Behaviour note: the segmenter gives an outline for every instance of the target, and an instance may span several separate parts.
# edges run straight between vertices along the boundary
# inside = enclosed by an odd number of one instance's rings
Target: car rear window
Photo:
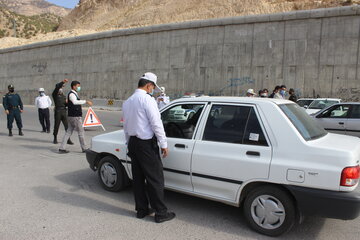
[[[296,104],[284,104],[279,106],[298,131],[306,141],[312,140],[325,136],[327,133],[324,129],[315,122],[315,120],[310,117],[305,111],[305,110]]]
[[[324,99],[326,100],[315,100],[309,105],[309,109],[323,109],[335,104],[339,102],[334,100],[330,100]]]

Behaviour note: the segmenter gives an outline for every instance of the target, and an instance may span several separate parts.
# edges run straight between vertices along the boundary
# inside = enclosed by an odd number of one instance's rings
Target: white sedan
[[[308,107],[307,107],[306,111],[310,116],[310,114],[314,114],[325,108],[326,108],[334,104],[342,102],[341,101],[341,99],[325,98],[317,98],[319,99],[314,99]]]
[[[349,102],[347,103],[339,103],[331,106],[311,116],[319,123],[327,131],[341,134],[350,135],[360,137],[360,102]]]
[[[358,184],[360,172],[359,162],[360,158],[360,138],[329,133],[315,123],[314,119],[309,116],[302,107],[290,101],[276,99],[226,97],[201,97],[199,98],[182,98],[171,103],[161,110],[165,130],[168,138],[169,156],[162,160],[166,188],[172,190],[229,204],[243,209],[245,219],[254,230],[270,236],[276,236],[286,232],[305,215],[313,215],[341,219],[353,219],[359,216],[360,209],[360,196],[354,191]],[[112,191],[119,191],[131,183],[131,160],[127,155],[127,147],[123,130],[113,132],[97,136],[92,139],[92,148],[85,153],[91,169],[98,172],[100,182],[105,189]],[[194,111],[191,117],[174,118],[172,114],[177,109],[190,109]]]

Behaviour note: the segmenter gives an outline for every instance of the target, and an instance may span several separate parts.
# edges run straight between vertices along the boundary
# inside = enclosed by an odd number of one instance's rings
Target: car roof
[[[317,98],[313,100],[328,100],[341,101],[341,99],[335,98]]]
[[[360,102],[340,102],[342,103],[337,103],[331,106],[338,105],[360,105]]]
[[[237,103],[248,103],[257,104],[266,102],[270,102],[279,105],[279,104],[294,103],[294,102],[288,100],[282,99],[267,98],[253,97],[239,97],[219,96],[214,96],[210,97],[206,97],[186,98],[181,98],[173,101],[176,102],[212,102]]]

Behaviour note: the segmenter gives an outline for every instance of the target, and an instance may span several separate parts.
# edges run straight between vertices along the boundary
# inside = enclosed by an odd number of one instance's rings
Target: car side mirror
[[[306,109],[308,108],[308,105],[306,105],[302,106]]]
[[[320,114],[315,117],[317,118],[322,118],[323,116],[323,114]]]

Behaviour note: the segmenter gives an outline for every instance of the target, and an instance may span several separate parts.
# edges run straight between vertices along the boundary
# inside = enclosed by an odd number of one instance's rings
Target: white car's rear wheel
[[[296,221],[296,212],[293,201],[289,194],[281,189],[273,186],[264,186],[254,189],[246,198],[244,204],[244,213],[247,221],[253,229],[260,233],[271,236],[278,236],[290,230]]]

